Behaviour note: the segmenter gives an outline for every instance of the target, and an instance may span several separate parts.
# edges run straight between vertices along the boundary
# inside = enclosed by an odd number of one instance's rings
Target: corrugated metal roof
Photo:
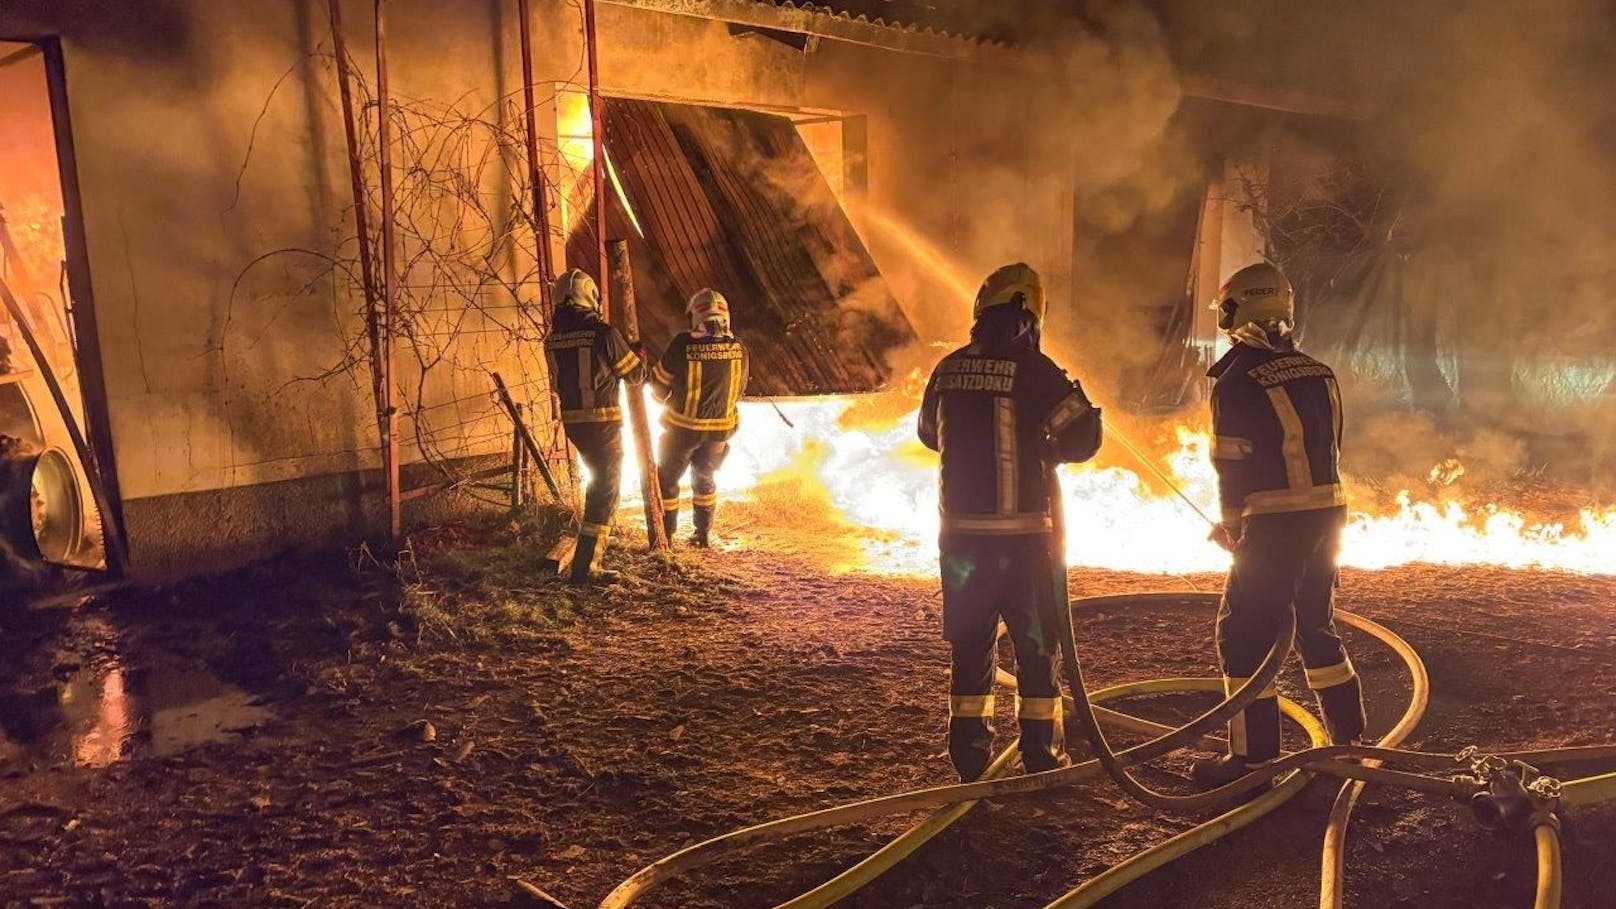
[[[729,298],[736,334],[749,345],[754,365],[750,393],[755,396],[809,395],[871,391],[883,388],[891,376],[885,354],[915,340],[915,334],[792,123],[787,118],[751,111],[626,99],[607,99],[603,107],[606,148],[644,235],[639,236],[613,197],[607,235],[629,240],[642,333],[654,349],[688,328],[683,302],[703,287],[715,288]],[[596,271],[592,231],[579,229],[569,245],[569,256],[579,268]]]
[[[727,22],[737,26],[793,32],[897,51],[955,58],[973,58],[1002,48],[997,42],[1014,34],[1021,17],[997,4],[974,3],[969,0],[926,2],[922,0],[716,0],[602,0],[609,4]]]
[[[828,13],[850,21],[906,30],[918,30],[963,38],[1000,40],[1010,37],[1008,28],[1013,16],[1012,4],[983,3],[978,0],[754,0],[760,4]]]

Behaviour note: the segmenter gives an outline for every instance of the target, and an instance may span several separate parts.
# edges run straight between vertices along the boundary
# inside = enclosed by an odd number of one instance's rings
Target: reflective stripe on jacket
[[[1238,343],[1208,372],[1215,380],[1212,393],[1213,440],[1212,458],[1217,471],[1224,523],[1237,524],[1246,515],[1306,511],[1345,505],[1339,470],[1339,451],[1343,420],[1338,381],[1329,367],[1286,344],[1276,351]]]
[[[562,423],[621,422],[618,383],[623,380],[637,385],[645,380],[645,365],[617,329],[600,319],[598,315],[569,306],[561,306],[556,310],[550,334],[545,338],[544,347],[552,387],[560,399]]]
[[[1047,533],[1051,528],[1046,472],[1056,463],[1086,461],[1098,451],[1101,437],[1100,412],[1055,363],[1032,346],[1009,340],[1000,342],[976,342],[944,357],[930,378],[921,407],[918,433],[923,444],[941,453],[940,506],[943,532],[978,535],[1023,535]]]
[[[738,403],[749,379],[749,361],[744,345],[733,336],[718,336],[686,332],[676,336],[652,372],[651,379],[654,392],[665,405],[662,421],[667,426],[705,432],[731,433],[738,426]]]

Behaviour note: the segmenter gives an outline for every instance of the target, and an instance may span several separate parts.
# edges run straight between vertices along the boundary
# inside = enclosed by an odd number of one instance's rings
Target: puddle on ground
[[[264,723],[274,715],[250,694],[224,682],[205,668],[172,666],[125,668],[117,658],[74,673],[65,682],[29,692],[0,692],[0,766],[18,759],[99,768],[130,758],[171,755],[202,744],[231,740],[240,733]]]

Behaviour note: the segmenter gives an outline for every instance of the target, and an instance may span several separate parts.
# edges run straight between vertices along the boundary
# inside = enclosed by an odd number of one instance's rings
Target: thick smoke
[[[1379,401],[1381,414],[1368,419],[1365,455],[1412,471],[1435,452],[1472,457],[1471,475],[1504,477],[1526,468],[1543,467],[1576,475],[1607,461],[1616,439],[1613,285],[1616,231],[1616,91],[1616,20],[1606,3],[1576,0],[1403,3],[1381,0],[1351,4],[1282,4],[1250,1],[1214,4],[1167,3],[1165,17],[1182,65],[1251,83],[1303,89],[1357,102],[1365,115],[1352,131],[1364,159],[1397,199],[1398,216],[1385,256],[1400,278],[1359,298],[1402,320],[1399,330],[1412,401]],[[1410,408],[1419,411],[1427,431],[1410,433]],[[1340,339],[1308,337],[1315,348]]]
[[[872,167],[905,162],[873,177],[900,188],[864,214],[860,225],[924,344],[912,359],[929,365],[938,355],[935,345],[962,342],[970,324],[969,303],[979,283],[994,267],[1025,260],[1043,275],[1051,296],[1044,345],[1108,397],[1125,369],[1152,361],[1160,353],[1149,311],[1154,286],[1184,286],[1189,241],[1170,259],[1119,261],[1109,244],[1181,204],[1187,192],[1198,196],[1203,185],[1197,163],[1174,129],[1181,93],[1166,41],[1154,17],[1142,5],[1117,3],[1091,12],[1085,20],[1068,13],[1048,13],[1029,23],[1025,5],[1016,5],[1016,51],[947,67],[911,80],[900,108],[919,112],[926,119],[905,121],[884,137],[872,126]],[[936,149],[949,149],[945,161],[927,168],[915,163],[936,155]]]

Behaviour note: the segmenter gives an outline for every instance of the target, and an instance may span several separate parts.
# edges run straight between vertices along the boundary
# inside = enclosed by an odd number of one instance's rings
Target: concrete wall
[[[137,573],[167,575],[238,562],[287,545],[349,543],[376,526],[380,504],[375,416],[365,370],[312,381],[338,363],[362,326],[352,282],[329,277],[326,259],[352,257],[349,189],[325,3],[313,0],[221,4],[212,0],[152,0],[124,8],[81,1],[50,4],[37,0],[0,8],[0,37],[55,33],[62,37],[113,440]],[[972,128],[991,88],[964,64],[826,42],[807,54],[765,37],[732,35],[719,23],[601,5],[601,77],[606,91],[759,106],[811,106],[869,115],[870,204],[959,261],[971,286],[1000,261],[1026,258],[1060,281],[1067,262],[1070,218],[1060,188],[1019,170],[1013,142]],[[514,4],[489,0],[390,0],[389,61],[395,96],[512,125],[521,89]],[[400,380],[431,426],[404,425],[404,437],[431,436],[429,452],[406,447],[406,463],[434,455],[475,456],[507,450],[483,368],[528,380],[520,395],[547,411],[547,393],[535,344],[515,345],[475,312],[421,383],[419,365],[405,365]],[[958,335],[967,303],[901,242],[871,232],[872,250],[924,331],[928,312],[960,312],[942,333]],[[583,80],[581,25],[573,4],[535,2],[535,51],[541,83]],[[371,3],[344,4],[351,48],[367,78],[373,73]],[[979,156],[982,142],[1003,144],[1004,169],[988,180],[962,171],[960,155]],[[531,314],[535,290],[487,290],[515,318]],[[487,172],[484,204],[496,205],[503,174]],[[436,319],[458,322],[464,303],[447,297]],[[1010,209],[1016,218],[984,217]]]

